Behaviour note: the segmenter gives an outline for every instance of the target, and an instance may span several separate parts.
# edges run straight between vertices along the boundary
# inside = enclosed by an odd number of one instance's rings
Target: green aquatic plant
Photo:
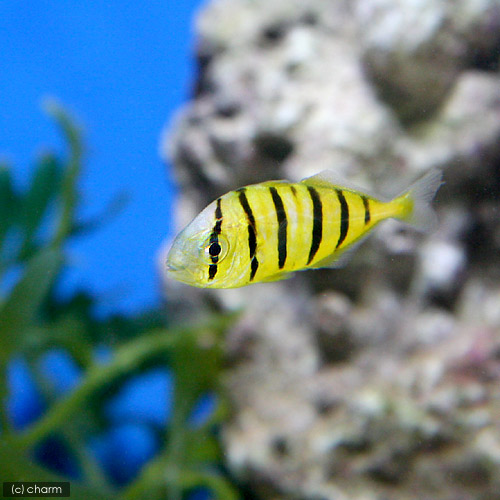
[[[71,479],[71,499],[114,499],[167,498],[171,500],[189,498],[189,492],[204,487],[209,498],[228,500],[239,498],[238,492],[221,468],[222,458],[216,431],[228,412],[219,384],[222,361],[221,337],[234,318],[227,316],[215,316],[195,325],[165,325],[161,311],[147,311],[134,317],[118,316],[102,319],[95,318],[92,311],[98,299],[88,294],[76,293],[68,299],[58,298],[54,291],[68,263],[64,246],[74,235],[94,226],[77,224],[75,215],[79,201],[78,182],[81,171],[83,150],[80,130],[59,104],[51,100],[45,107],[60,129],[68,146],[67,158],[61,158],[53,153],[45,153],[38,161],[28,188],[23,191],[15,187],[10,166],[6,164],[0,166],[0,317],[0,395],[1,399],[0,446],[0,476],[3,481],[40,481],[69,480],[59,471],[55,471],[37,456],[37,449],[51,439],[58,439],[64,446],[66,460],[75,465]],[[126,379],[157,366],[169,368],[173,382],[172,407],[158,437],[158,448],[151,459],[130,481],[118,486],[108,479],[88,444],[91,437],[103,428],[102,406],[120,389]],[[10,362],[21,355],[26,360],[42,396],[41,415],[18,426],[8,411],[7,401],[14,396],[6,378]],[[40,373],[39,361],[42,354],[54,348],[64,348],[79,369],[73,386],[59,393],[51,389]],[[215,409],[195,423],[192,417],[198,403],[208,393],[214,395]],[[96,348],[101,345],[110,345],[111,353],[107,360],[96,360]]]

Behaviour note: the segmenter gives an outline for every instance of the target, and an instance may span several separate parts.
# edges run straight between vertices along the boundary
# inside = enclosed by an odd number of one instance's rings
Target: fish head
[[[166,263],[168,273],[175,279],[188,285],[205,288],[227,288],[235,286],[232,276],[234,274],[236,241],[237,231],[231,229],[236,226],[231,222],[229,213],[224,213],[224,223],[217,226],[217,219],[214,215],[217,207],[214,201],[196,217],[177,235],[168,253]]]

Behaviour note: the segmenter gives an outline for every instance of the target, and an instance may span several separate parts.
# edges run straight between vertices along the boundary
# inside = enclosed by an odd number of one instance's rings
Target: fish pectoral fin
[[[273,282],[288,279],[292,276],[293,272],[286,272],[282,271],[272,275],[264,279],[260,280],[262,282]]]

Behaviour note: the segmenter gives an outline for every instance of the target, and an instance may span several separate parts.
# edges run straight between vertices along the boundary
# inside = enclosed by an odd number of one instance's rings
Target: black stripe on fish
[[[312,230],[311,245],[307,265],[311,263],[314,257],[318,250],[321,243],[323,230],[323,222],[322,203],[319,195],[315,188],[311,186],[307,186],[308,191],[310,195],[313,205],[313,225]]]
[[[348,232],[349,226],[349,208],[346,200],[341,189],[336,189],[337,194],[340,204],[341,208],[340,221],[340,233],[338,241],[336,245],[336,249],[342,244],[346,237]]]
[[[247,217],[248,223],[248,237],[249,255],[251,262],[251,267],[250,282],[254,279],[256,273],[259,265],[258,261],[255,255],[257,246],[257,238],[255,220],[252,211],[245,193],[245,188],[242,188],[238,190],[237,189],[239,201]]]
[[[216,264],[212,264],[210,265],[209,266],[209,280],[213,280],[217,272],[218,267]]]
[[[275,187],[269,187],[275,207],[277,216],[278,228],[278,243],[279,269],[283,268],[285,264],[287,256],[287,229],[288,223],[286,213],[284,207],[283,202]]]
[[[364,195],[361,195],[365,211],[365,215],[364,220],[365,225],[369,224],[371,219],[370,209],[369,202],[368,198]]]
[[[209,275],[208,279],[213,280],[216,274],[218,269],[217,264],[219,258],[218,255],[220,254],[221,248],[218,240],[218,236],[221,232],[222,223],[223,217],[221,207],[221,198],[218,198],[216,202],[215,219],[215,223],[214,227],[210,236],[210,240],[209,253],[212,264],[209,265]]]
[[[251,261],[251,269],[250,280],[251,282],[254,278],[258,268],[259,264],[257,258],[254,256]]]

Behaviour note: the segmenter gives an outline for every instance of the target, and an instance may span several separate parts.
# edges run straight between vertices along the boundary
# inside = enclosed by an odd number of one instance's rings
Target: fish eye
[[[222,260],[227,254],[229,247],[227,240],[222,234],[215,235],[217,236],[212,235],[208,238],[205,241],[203,248],[205,256],[205,260],[210,264],[215,264],[222,261]]]
[[[221,247],[218,242],[214,242],[212,243],[211,243],[208,249],[209,255],[213,257],[219,255],[221,251]]]

